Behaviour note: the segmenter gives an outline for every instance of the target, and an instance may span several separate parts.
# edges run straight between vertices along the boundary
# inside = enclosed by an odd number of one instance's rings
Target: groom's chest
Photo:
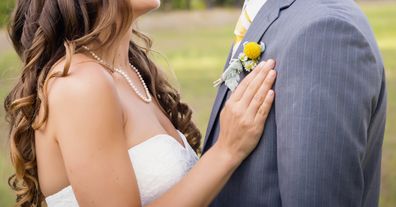
[[[268,15],[260,16],[256,17],[255,21],[262,22],[268,22],[267,28],[264,29],[261,34],[257,34],[254,36],[261,36],[257,39],[250,39],[248,38],[243,41],[248,42],[253,41],[258,42],[262,42],[265,44],[266,48],[261,57],[259,62],[271,59],[273,59],[277,62],[283,61],[285,58],[289,58],[285,55],[290,51],[287,51],[288,45],[292,43],[299,34],[300,31],[304,29],[305,23],[312,20],[309,20],[310,15],[305,15],[306,10],[301,9],[297,6],[292,5],[290,8],[281,11],[278,17],[274,21],[268,21],[271,12],[267,11]],[[249,73],[245,71],[244,71],[243,79]],[[280,71],[283,69],[279,67],[276,67],[275,70]],[[259,30],[256,28],[252,27],[248,30]]]
[[[288,48],[288,44],[290,44],[293,40],[297,34],[304,26],[304,21],[301,19],[295,19],[294,17],[301,16],[301,12],[305,12],[295,9],[291,8],[282,12],[279,17],[272,21],[268,21],[268,17],[270,14],[266,16],[256,17],[255,21],[267,21],[268,23],[267,27],[259,34],[255,34],[254,36],[258,36],[261,38],[251,39],[249,37],[244,40],[244,42],[262,42],[265,44],[266,48],[261,57],[259,62],[268,60],[269,59],[274,59],[277,63],[277,64],[284,61],[287,57],[288,51],[284,48]],[[241,77],[241,81],[250,73],[243,70]],[[229,89],[228,91],[227,89],[225,101],[229,98],[232,93]],[[230,59],[236,58],[241,51],[240,49],[235,55],[228,58]],[[277,66],[275,69],[278,73],[282,71],[282,68]],[[251,30],[258,30],[254,26],[248,29]]]

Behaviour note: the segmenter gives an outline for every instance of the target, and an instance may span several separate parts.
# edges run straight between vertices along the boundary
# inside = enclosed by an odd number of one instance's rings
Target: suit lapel
[[[281,10],[286,8],[290,6],[295,0],[268,0],[268,2],[264,5],[256,16],[246,35],[242,43],[245,42],[258,42],[263,37],[265,33],[271,25],[274,22],[278,19]],[[243,44],[241,44],[233,58],[237,58],[239,54],[243,51]],[[242,80],[248,73],[245,71],[240,74]]]
[[[291,5],[295,0],[268,0],[260,10],[254,19],[247,32],[244,38],[235,53],[232,57],[232,59],[236,59],[243,50],[243,42],[258,42],[263,36],[266,31],[270,26],[278,17],[281,9],[283,9]],[[212,132],[215,120],[216,120],[220,110],[228,91],[228,89],[223,83],[219,88],[217,96],[212,111],[207,130],[205,139],[204,150],[211,146],[205,146],[209,143],[209,139]],[[232,49],[225,65],[225,69],[227,68],[231,59]],[[240,76],[241,76],[241,81],[247,74],[243,72]]]
[[[208,140],[208,136],[212,129],[219,110],[221,107],[225,95],[228,88],[223,84],[222,83],[219,87],[217,95],[213,106],[210,118],[207,129],[206,135],[205,137],[204,150],[205,152],[205,147]],[[233,48],[234,44],[233,44],[230,51],[225,64],[224,69],[225,70],[229,65],[230,60],[231,60]]]

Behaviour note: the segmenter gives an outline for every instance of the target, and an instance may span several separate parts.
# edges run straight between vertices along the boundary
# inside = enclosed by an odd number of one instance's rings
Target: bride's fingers
[[[251,73],[246,76],[238,86],[231,96],[230,99],[232,101],[239,101],[245,91],[248,87],[249,83],[256,77],[260,70],[264,67],[265,61],[263,62],[261,62]]]
[[[256,112],[255,123],[262,124],[266,121],[267,118],[273,103],[275,97],[275,93],[273,90],[269,90],[265,97],[264,101],[260,107],[257,113]]]
[[[269,90],[271,89],[275,81],[276,77],[276,72],[275,70],[271,70],[266,77],[263,83],[257,91],[253,99],[249,105],[247,109],[247,113],[251,115],[253,117],[255,117],[260,107],[263,103]]]
[[[275,61],[273,60],[268,60],[264,65],[264,66],[257,75],[256,78],[254,78],[248,86],[241,98],[240,101],[241,101],[243,106],[249,106],[253,98],[257,91],[263,83],[269,71],[271,71],[275,66]]]

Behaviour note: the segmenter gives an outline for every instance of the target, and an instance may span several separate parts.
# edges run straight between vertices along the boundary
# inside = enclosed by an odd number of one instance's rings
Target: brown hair
[[[15,86],[6,98],[4,104],[6,112],[6,118],[10,125],[10,153],[15,172],[9,179],[9,184],[16,193],[16,206],[40,206],[44,198],[40,191],[37,168],[34,131],[44,125],[48,117],[47,84],[49,79],[64,77],[68,75],[72,55],[80,51],[82,46],[94,42],[99,42],[100,48],[94,49],[108,49],[118,41],[122,35],[129,31],[133,19],[130,0],[77,0],[73,1],[67,0],[17,0],[15,9],[9,25],[9,35],[16,51],[23,63],[22,73]],[[194,149],[199,153],[201,134],[191,119],[192,111],[188,106],[180,101],[180,95],[170,84],[165,77],[148,56],[152,43],[148,37],[133,29],[133,35],[142,40],[145,46],[141,46],[131,41],[129,47],[129,59],[140,71],[154,97],[175,127],[183,132]],[[64,70],[58,73],[49,73],[53,65],[62,58],[66,59]],[[40,120],[35,119],[42,105],[44,114]],[[120,14],[126,15],[121,18],[116,16]]]

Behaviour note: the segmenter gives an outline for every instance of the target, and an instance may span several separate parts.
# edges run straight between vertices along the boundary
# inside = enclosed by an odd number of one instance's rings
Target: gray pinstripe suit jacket
[[[268,45],[262,59],[274,58],[277,62],[278,77],[275,86],[276,100],[267,121],[262,139],[257,148],[236,171],[219,195],[210,206],[215,207],[276,207],[280,206],[289,207],[373,207],[378,206],[380,179],[381,151],[383,139],[386,111],[386,93],[383,63],[375,40],[366,18],[352,0],[268,0],[256,17],[247,34],[244,41],[262,41]],[[223,84],[219,89],[214,105],[207,131],[204,152],[208,150],[216,141],[219,131],[219,113],[230,93]],[[237,54],[243,49],[240,45]]]

